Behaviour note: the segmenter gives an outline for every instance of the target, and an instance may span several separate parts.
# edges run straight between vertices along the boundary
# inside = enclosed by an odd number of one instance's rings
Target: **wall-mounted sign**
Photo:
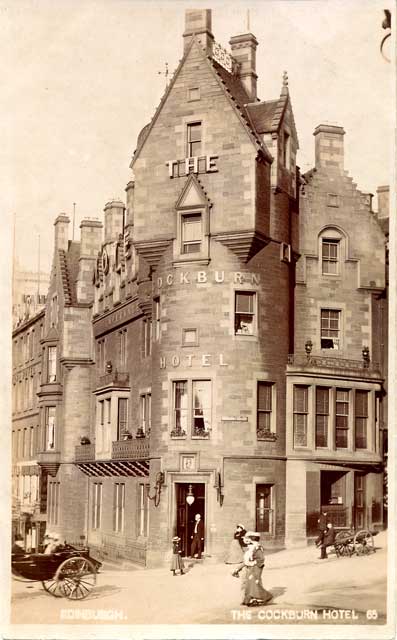
[[[168,168],[170,178],[182,177],[192,173],[199,174],[219,171],[216,165],[216,159],[219,157],[215,155],[207,155],[209,156],[191,157],[180,160],[172,160],[165,163]]]
[[[181,462],[181,470],[184,471],[196,471],[196,456],[194,455],[182,455],[180,460]]]
[[[207,271],[203,270],[197,271],[187,271],[175,270],[174,273],[169,273],[163,276],[157,277],[157,288],[160,289],[166,286],[169,287],[173,285],[207,284],[208,283],[220,284],[227,282],[239,285],[248,284],[255,285],[259,285],[260,281],[260,274],[249,272],[235,272],[215,271]]]
[[[223,367],[227,367],[228,365],[224,358],[224,354],[222,353],[216,355],[210,354],[184,354],[181,356],[176,354],[169,357],[160,357],[160,369],[173,368],[178,368],[179,366],[186,367],[198,366],[209,367],[216,365]]]

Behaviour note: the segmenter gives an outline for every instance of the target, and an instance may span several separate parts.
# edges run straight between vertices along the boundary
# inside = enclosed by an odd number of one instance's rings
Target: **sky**
[[[129,0],[0,0],[0,43],[1,103],[0,188],[5,224],[2,243],[11,249],[15,239],[15,255],[24,269],[38,269],[38,236],[40,236],[40,267],[48,272],[52,261],[54,221],[61,211],[73,217],[73,203],[76,203],[75,239],[79,239],[79,225],[82,218],[96,217],[102,220],[105,203],[114,198],[125,200],[125,186],[132,176],[129,166],[139,132],[151,119],[165,89],[165,62],[174,72],[182,55],[185,8],[212,7],[212,31],[216,41],[228,49],[230,36],[247,31],[247,8],[250,30],[258,40],[257,59],[258,95],[261,100],[275,99],[280,95],[283,71],[288,71],[289,86],[300,145],[298,164],[303,172],[314,165],[314,128],[321,123],[339,124],[345,128],[345,167],[362,191],[375,193],[378,186],[390,183],[394,141],[394,67],[382,58],[378,47],[385,33],[381,27],[386,2],[355,0],[293,0],[249,2],[141,2]]]

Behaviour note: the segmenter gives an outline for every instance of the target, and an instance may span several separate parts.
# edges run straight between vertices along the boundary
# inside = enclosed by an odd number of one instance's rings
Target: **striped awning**
[[[76,465],[85,475],[93,477],[115,477],[124,476],[147,477],[149,474],[149,460],[110,460],[102,461],[77,462]]]

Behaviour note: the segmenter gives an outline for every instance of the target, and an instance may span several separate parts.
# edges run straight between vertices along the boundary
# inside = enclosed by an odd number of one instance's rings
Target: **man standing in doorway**
[[[202,545],[204,538],[204,525],[202,520],[200,514],[195,514],[195,524],[192,537],[191,552],[191,557],[196,557],[201,560]]]

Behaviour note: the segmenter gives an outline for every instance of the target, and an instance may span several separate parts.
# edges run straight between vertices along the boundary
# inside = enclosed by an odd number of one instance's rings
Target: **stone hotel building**
[[[70,541],[87,543],[98,556],[156,566],[166,560],[174,534],[181,536],[183,552],[189,554],[195,514],[200,513],[205,524],[204,557],[222,559],[237,521],[260,531],[265,547],[304,544],[315,531],[315,516],[324,504],[338,527],[382,527],[383,431],[386,427],[384,378],[386,369],[385,225],[381,225],[369,195],[359,191],[343,167],[343,128],[321,124],[315,131],[316,168],[301,177],[296,164],[298,140],[286,75],[282,78],[279,98],[262,100],[257,97],[256,38],[250,33],[233,36],[228,54],[213,40],[210,10],[186,10],[182,58],[150,123],[140,132],[131,164],[132,177],[126,188],[126,202],[112,201],[105,206],[103,238],[101,222],[83,221],[81,243],[68,243],[68,218],[59,216],[55,225],[56,242],[43,339],[43,378],[39,393],[42,434],[48,433],[52,405],[53,447],[43,435],[36,464],[48,475],[47,526]],[[55,347],[57,379],[50,381],[44,367]]]

